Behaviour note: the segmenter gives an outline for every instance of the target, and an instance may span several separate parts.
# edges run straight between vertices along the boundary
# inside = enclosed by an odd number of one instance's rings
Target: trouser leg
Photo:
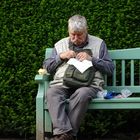
[[[68,93],[67,89],[60,87],[52,87],[54,88],[49,88],[46,95],[47,99],[47,103],[50,115],[52,119],[53,125],[53,134],[56,135],[64,133],[69,131],[72,130],[71,124],[65,110],[66,108],[66,100]]]
[[[79,129],[81,121],[84,117],[88,107],[90,100],[95,97],[97,92],[98,92],[98,89],[90,87],[84,87],[77,89],[71,96],[69,102],[68,113],[69,119],[71,123],[72,128],[73,128],[72,132],[75,137]]]

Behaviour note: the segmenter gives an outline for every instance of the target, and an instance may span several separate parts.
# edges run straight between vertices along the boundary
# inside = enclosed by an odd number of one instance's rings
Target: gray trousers
[[[72,135],[76,136],[80,126],[81,121],[84,117],[87,110],[88,106],[89,103],[92,98],[95,98],[96,94],[99,90],[95,88],[91,87],[82,87],[75,90],[71,89],[67,89],[63,87],[59,86],[55,86],[48,89],[46,96],[48,108],[50,115],[52,119],[53,127],[53,134],[56,135],[64,133],[70,131],[72,132]],[[65,103],[67,102],[67,99],[69,99],[69,104]],[[66,108],[67,106],[67,110]]]

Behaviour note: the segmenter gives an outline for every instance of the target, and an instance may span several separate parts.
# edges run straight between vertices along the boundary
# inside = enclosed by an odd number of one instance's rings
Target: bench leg
[[[46,135],[44,136],[51,137],[53,136],[52,124],[52,121],[49,113],[48,110],[45,110],[45,122],[44,126],[45,124],[45,129]]]
[[[44,131],[44,113],[43,108],[44,110],[44,104],[42,98],[36,98],[36,140],[45,140]]]
[[[45,133],[46,131],[45,136],[45,140],[53,140],[52,135],[53,137],[52,127],[52,123],[51,118],[49,114],[48,110],[45,110]]]

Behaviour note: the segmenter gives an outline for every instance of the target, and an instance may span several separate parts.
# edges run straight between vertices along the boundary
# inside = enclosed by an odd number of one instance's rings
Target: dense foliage
[[[30,133],[35,133],[35,99],[37,92],[37,85],[34,80],[35,75],[40,67],[42,66],[42,62],[44,58],[45,47],[53,47],[53,44],[60,39],[68,35],[67,30],[67,21],[69,17],[75,14],[81,14],[87,17],[89,28],[89,33],[100,37],[104,39],[109,49],[130,48],[139,47],[139,22],[139,13],[138,13],[140,2],[137,0],[85,0],[87,1],[81,0],[11,0],[1,0],[0,3],[0,67],[1,70],[0,73],[0,132],[3,133],[19,133],[20,135]],[[106,125],[99,126],[98,118],[102,117],[97,116],[94,126],[94,132],[98,133],[99,132],[106,133],[110,128]],[[105,121],[110,123],[110,119]],[[124,122],[119,118],[122,123]],[[96,129],[98,125],[98,131],[97,129]]]

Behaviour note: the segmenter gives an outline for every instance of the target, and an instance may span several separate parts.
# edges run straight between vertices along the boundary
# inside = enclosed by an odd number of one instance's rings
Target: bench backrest
[[[116,68],[115,68],[112,79],[111,78],[112,82],[110,86],[110,83],[108,86],[108,83],[106,88],[111,91],[114,91],[119,92],[123,89],[127,88],[128,89],[134,93],[139,93],[140,83],[140,48],[132,48],[130,49],[126,49],[114,50],[110,50],[109,52],[110,56],[112,59],[114,63]],[[107,83],[107,80],[111,80],[109,79],[106,80]]]
[[[109,91],[119,92],[123,89],[127,88],[128,89],[134,93],[139,93],[140,83],[140,48],[132,48],[130,49],[123,49],[113,50],[109,50],[109,54],[113,61],[115,65],[115,69],[112,77],[109,77],[105,76],[105,88]],[[50,55],[52,51],[52,48],[47,48],[45,54],[45,58],[48,58]]]

